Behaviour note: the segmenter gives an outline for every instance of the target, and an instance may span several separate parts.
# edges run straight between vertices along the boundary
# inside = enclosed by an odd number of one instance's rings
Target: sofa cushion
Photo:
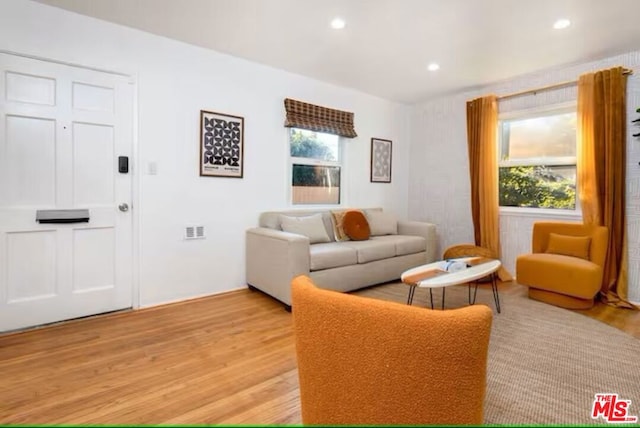
[[[325,230],[331,241],[333,241],[333,226],[330,212],[326,210],[288,210],[286,211],[270,211],[261,213],[259,219],[259,226],[277,230],[282,230],[281,223],[281,216],[284,215],[290,217],[302,217],[317,214],[321,214],[323,222],[325,226]]]
[[[367,210],[365,213],[371,232],[371,236],[391,235],[395,235],[398,233],[397,228],[397,218],[392,214],[381,211],[373,210]]]
[[[364,214],[358,210],[350,210],[344,215],[343,224],[344,231],[351,240],[359,241],[364,240],[368,240],[370,236],[370,230],[368,222]]]
[[[584,299],[592,299],[600,288],[602,277],[602,270],[600,266],[587,260],[570,256],[542,253],[533,253],[519,256],[516,261],[517,282],[530,287],[563,294]]]
[[[349,240],[349,236],[345,233],[344,228],[344,217],[348,210],[332,210],[331,213],[332,221],[333,225],[333,229],[335,240],[339,242]]]
[[[587,236],[571,236],[553,233],[549,233],[549,238],[546,253],[556,254],[582,258],[589,261],[590,257],[589,253],[591,242],[591,238]]]
[[[426,240],[424,237],[404,235],[389,235],[385,236],[375,236],[370,239],[375,241],[395,244],[396,256],[408,255],[426,251]]]
[[[357,254],[357,262],[361,264],[383,259],[395,257],[396,253],[395,243],[376,240],[367,240],[365,241],[349,241],[341,243],[341,245],[348,246],[356,250]]]
[[[347,246],[342,243],[334,242],[326,243],[315,244],[310,246],[310,270],[313,271],[344,266],[354,265],[358,263],[357,253],[355,249]]]
[[[326,232],[325,226],[322,218],[322,214],[313,214],[315,215],[296,217],[291,217],[283,215],[280,216],[281,226],[283,231],[307,236],[312,244],[317,243],[330,242],[330,239]]]

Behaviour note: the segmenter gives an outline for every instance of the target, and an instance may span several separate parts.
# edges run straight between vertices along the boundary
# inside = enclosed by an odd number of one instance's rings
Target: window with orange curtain
[[[501,207],[514,207],[562,210],[574,212],[579,209],[576,178],[576,104],[560,106],[552,106],[534,111],[518,112],[501,115],[499,122],[498,142],[499,170],[499,201]]]

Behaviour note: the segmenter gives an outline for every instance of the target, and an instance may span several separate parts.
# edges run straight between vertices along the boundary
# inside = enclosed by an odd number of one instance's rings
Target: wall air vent
[[[187,226],[185,227],[184,238],[186,240],[201,239],[205,239],[205,227],[203,226]]]

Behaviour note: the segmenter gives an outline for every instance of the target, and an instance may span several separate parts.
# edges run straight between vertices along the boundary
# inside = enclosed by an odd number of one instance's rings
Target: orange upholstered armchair
[[[518,283],[528,286],[530,298],[570,309],[585,309],[593,306],[595,297],[601,288],[604,267],[608,243],[608,228],[601,226],[590,226],[579,223],[563,222],[536,222],[533,227],[532,246],[532,254],[518,256],[516,263],[516,279]]]
[[[483,420],[483,404],[485,395],[487,355],[493,313],[487,306],[479,305],[444,311],[436,311],[316,288],[307,276],[297,276],[292,282],[292,301],[303,423],[324,425],[341,424],[353,425],[360,424],[481,424]]]

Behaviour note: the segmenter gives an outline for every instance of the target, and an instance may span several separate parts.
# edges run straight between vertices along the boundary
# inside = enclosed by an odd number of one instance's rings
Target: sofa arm
[[[258,227],[247,230],[246,235],[246,276],[248,284],[268,294],[289,306],[291,305],[291,280],[295,277],[302,274],[309,275],[310,269],[310,242],[308,237],[300,235],[267,228]]]
[[[438,259],[437,253],[438,245],[435,224],[416,221],[398,221],[398,234],[403,235],[409,235],[420,236],[426,239],[426,258],[428,264]]]

